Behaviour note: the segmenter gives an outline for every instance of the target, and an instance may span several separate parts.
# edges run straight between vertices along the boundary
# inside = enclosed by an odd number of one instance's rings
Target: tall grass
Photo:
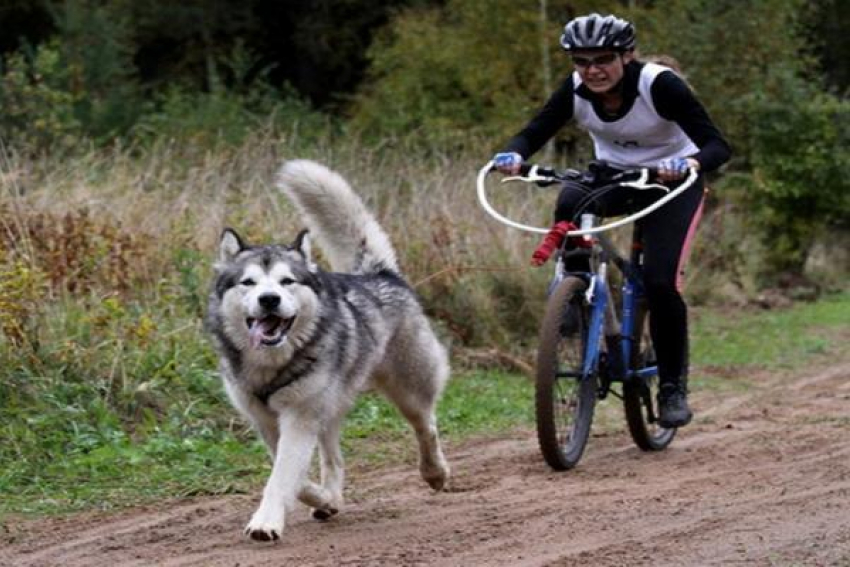
[[[12,258],[23,259],[49,277],[56,289],[79,286],[80,270],[102,270],[104,263],[120,264],[120,273],[107,276],[124,281],[133,297],[150,296],[163,283],[181,277],[180,285],[203,285],[222,227],[231,225],[256,240],[289,241],[301,226],[291,207],[273,187],[274,173],[283,160],[306,157],[325,162],[345,175],[378,216],[400,250],[404,271],[444,326],[449,339],[469,346],[520,338],[534,328],[526,323],[538,312],[540,283],[546,276],[526,269],[526,256],[536,238],[505,229],[487,218],[475,202],[474,177],[482,157],[452,157],[435,154],[423,158],[399,149],[361,147],[356,141],[302,145],[295,133],[285,136],[262,130],[240,146],[204,150],[174,142],[157,144],[145,151],[116,147],[109,151],[93,151],[65,159],[30,160],[6,154],[1,189],[3,241]],[[520,217],[537,224],[545,224],[554,194],[495,188],[496,200]],[[84,282],[93,294],[110,294],[118,291],[100,277]],[[103,233],[99,241],[80,248],[84,235]],[[64,247],[68,253],[57,257],[56,250]]]

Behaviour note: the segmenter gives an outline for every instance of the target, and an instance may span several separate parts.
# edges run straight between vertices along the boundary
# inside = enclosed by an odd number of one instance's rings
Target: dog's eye
[[[248,287],[256,285],[256,283],[253,279],[249,278],[246,278],[240,281],[240,285],[246,286]]]
[[[282,286],[287,286],[296,283],[295,279],[289,278],[282,278],[278,283]]]

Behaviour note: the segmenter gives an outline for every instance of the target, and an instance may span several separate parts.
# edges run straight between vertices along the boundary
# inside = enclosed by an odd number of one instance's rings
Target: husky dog
[[[205,323],[220,356],[220,371],[231,402],[252,424],[269,449],[273,464],[260,504],[244,531],[254,540],[267,541],[281,538],[286,512],[298,500],[313,508],[313,517],[324,521],[337,513],[343,504],[343,460],[339,444],[342,422],[358,393],[372,386],[387,396],[413,426],[419,445],[419,469],[424,480],[436,491],[444,488],[450,470],[441,449],[434,409],[450,372],[446,351],[437,339],[413,291],[400,275],[395,253],[385,232],[342,177],[314,161],[300,160],[285,163],[278,174],[277,185],[299,210],[307,227],[288,245],[251,245],[230,228],[223,231]],[[323,271],[311,260],[310,235],[315,235],[334,271]],[[311,482],[307,477],[314,449],[319,446],[321,483]]]

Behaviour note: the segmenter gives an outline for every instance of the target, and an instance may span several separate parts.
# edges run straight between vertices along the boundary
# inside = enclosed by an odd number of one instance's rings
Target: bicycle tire
[[[676,435],[677,428],[663,428],[658,423],[659,410],[657,400],[659,388],[659,379],[657,375],[646,378],[632,377],[623,383],[623,401],[626,419],[631,437],[637,446],[644,451],[660,451],[666,449]],[[649,331],[649,322],[645,303],[641,302],[637,309],[635,324],[636,329],[631,368],[639,369],[656,364],[656,358]]]
[[[536,376],[535,403],[538,439],[544,460],[552,468],[559,471],[571,469],[578,463],[585,449],[591,428],[597,394],[597,375],[595,370],[589,377],[581,379],[588,329],[590,309],[585,296],[587,285],[582,278],[568,276],[557,286],[548,299],[539,337]]]

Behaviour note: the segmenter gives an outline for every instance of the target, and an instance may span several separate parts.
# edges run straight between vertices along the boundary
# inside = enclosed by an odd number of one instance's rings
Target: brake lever
[[[557,178],[550,176],[546,176],[538,175],[539,166],[533,165],[526,176],[512,176],[506,177],[501,180],[501,183],[506,183],[516,181],[521,181],[527,183],[534,183],[545,182],[552,183],[557,182]]]
[[[642,168],[639,179],[632,181],[624,182],[620,182],[621,186],[632,188],[638,190],[659,189],[668,193],[672,190],[667,186],[655,183],[649,183],[648,181],[650,174],[650,170],[647,168]]]

